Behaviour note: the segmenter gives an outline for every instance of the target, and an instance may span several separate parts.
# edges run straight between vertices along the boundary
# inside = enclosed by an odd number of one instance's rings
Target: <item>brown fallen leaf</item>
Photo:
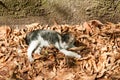
[[[93,31],[89,23],[88,22],[84,22],[83,25],[83,27],[85,27],[87,35],[88,34],[93,32]]]
[[[0,39],[5,39],[10,33],[11,32],[11,28],[8,26],[1,26],[0,29]]]

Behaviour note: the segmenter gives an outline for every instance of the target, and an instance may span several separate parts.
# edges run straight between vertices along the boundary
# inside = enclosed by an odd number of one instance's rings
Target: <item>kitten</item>
[[[27,51],[27,55],[30,62],[32,62],[35,60],[32,58],[32,54],[33,52],[38,54],[40,53],[42,48],[44,47],[48,47],[48,46],[52,45],[58,49],[59,51],[63,53],[67,56],[75,57],[77,58],[81,58],[81,56],[74,52],[66,50],[66,49],[74,47],[74,43],[75,39],[71,34],[59,34],[58,32],[50,30],[35,30],[27,34],[25,40],[26,42],[29,46]]]

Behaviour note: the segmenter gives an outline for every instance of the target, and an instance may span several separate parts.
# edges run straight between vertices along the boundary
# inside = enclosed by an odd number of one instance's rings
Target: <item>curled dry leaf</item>
[[[87,22],[92,26],[90,27],[99,27],[99,28],[104,25],[103,23],[98,20],[91,20]]]
[[[83,27],[85,27],[86,31],[87,34],[92,33],[92,31],[93,33],[92,28],[89,23],[85,22],[83,23]]]
[[[0,29],[0,39],[5,39],[10,33],[11,32],[11,28],[8,26],[1,26]]]
[[[89,33],[94,35],[98,33],[99,31],[100,33],[100,30],[104,24],[98,20],[91,20],[83,23],[83,27],[85,28],[87,34],[89,34]]]

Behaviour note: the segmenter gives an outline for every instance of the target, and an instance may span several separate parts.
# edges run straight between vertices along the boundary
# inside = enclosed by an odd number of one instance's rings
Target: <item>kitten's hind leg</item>
[[[39,41],[32,41],[29,46],[28,48],[27,55],[30,62],[33,62],[35,60],[32,58],[32,54],[34,50],[38,47],[39,43]]]
[[[36,50],[35,49],[35,54],[41,55],[40,54],[42,47],[38,46]]]

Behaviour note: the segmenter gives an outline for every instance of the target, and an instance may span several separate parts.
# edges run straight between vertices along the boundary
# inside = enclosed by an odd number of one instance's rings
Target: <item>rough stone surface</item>
[[[0,25],[4,25],[9,24],[13,25],[16,24],[26,24],[36,22],[38,22],[42,24],[54,24],[54,22],[57,22],[59,24],[66,24],[64,23],[71,24],[79,24],[85,21],[87,21],[93,19],[98,19],[102,21],[103,22],[109,21],[114,22],[116,23],[120,21],[120,0],[0,0]]]

